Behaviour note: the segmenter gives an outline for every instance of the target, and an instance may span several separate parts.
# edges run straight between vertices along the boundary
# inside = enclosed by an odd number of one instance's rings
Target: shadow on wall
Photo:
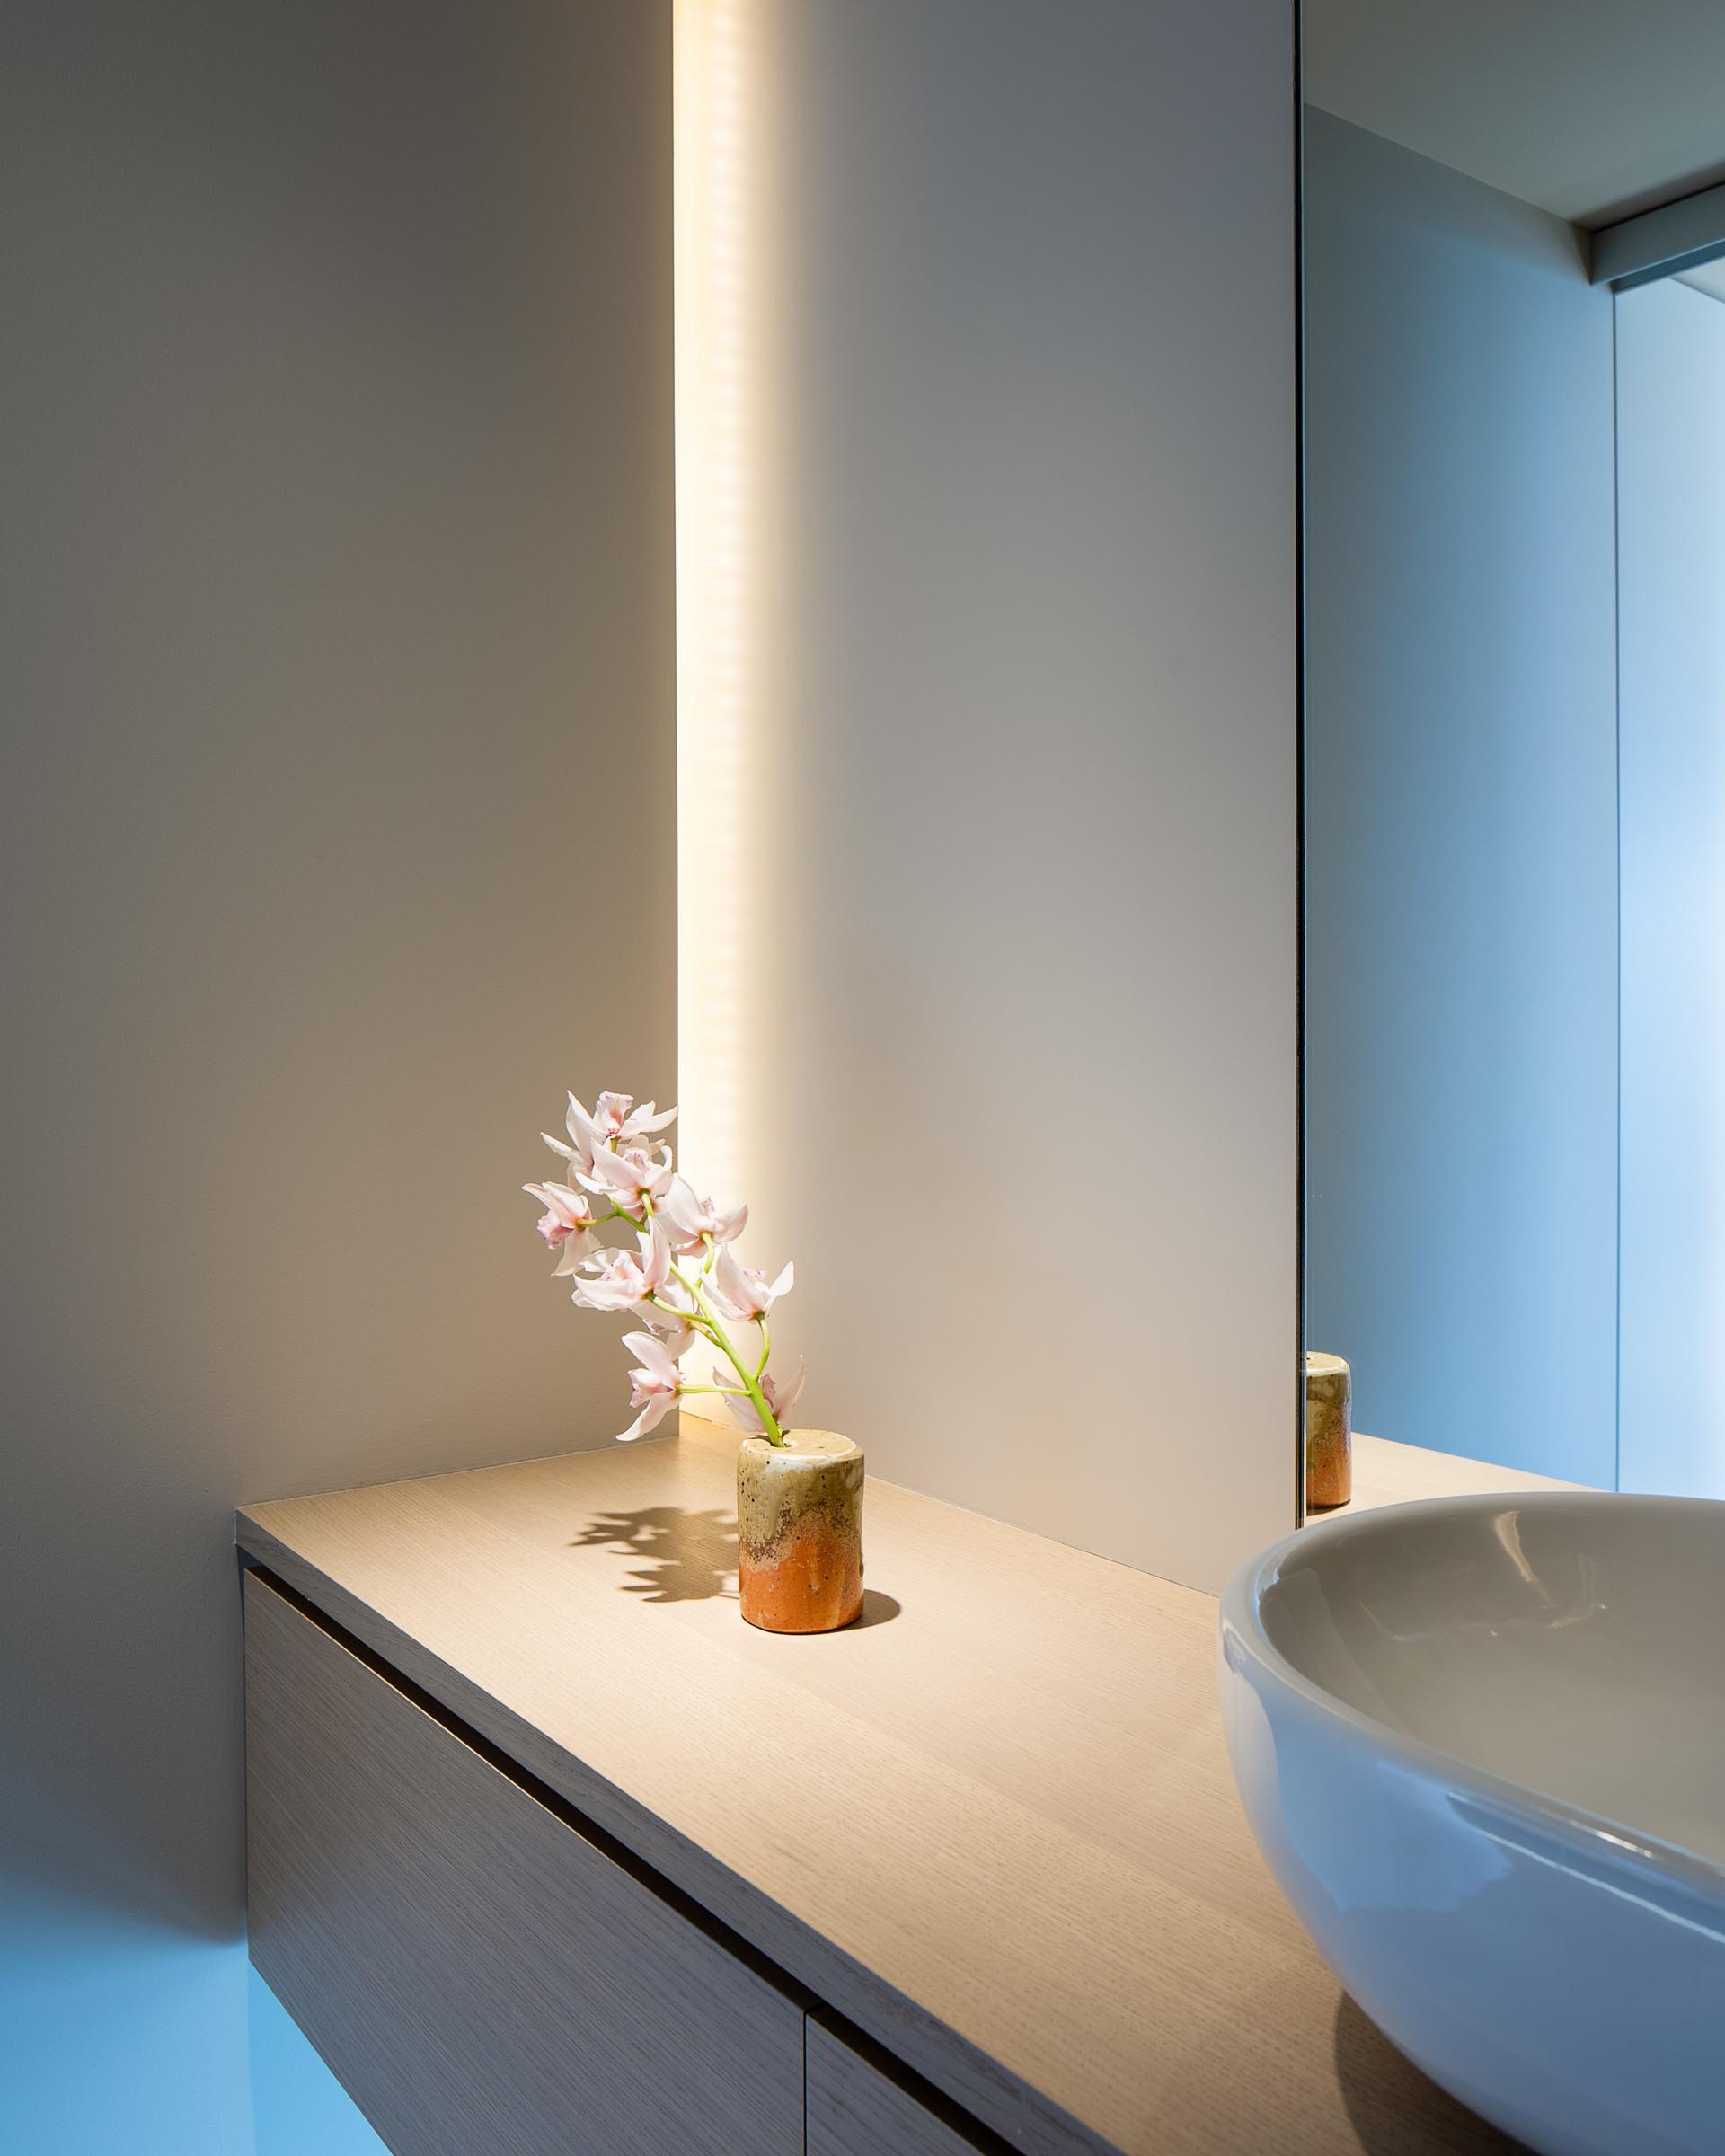
[[[580,933],[629,951],[639,991],[588,1006],[566,988],[574,916],[567,852],[533,838],[548,795],[628,728],[632,779],[648,804],[674,799],[668,12],[594,0],[378,0],[378,4],[19,0],[0,18],[0,208],[11,298],[0,683],[11,762],[0,804],[8,1161],[0,1621],[0,1890],[98,1943],[80,1908],[228,1940],[243,1922],[239,1621],[230,1511],[235,1501],[548,1452],[609,1438],[615,1344],[571,1327],[518,1195],[562,1081],[630,1075],[673,1098],[673,818],[667,813],[582,834]]]

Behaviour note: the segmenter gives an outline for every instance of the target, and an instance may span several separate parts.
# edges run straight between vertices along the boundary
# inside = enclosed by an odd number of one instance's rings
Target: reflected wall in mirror
[[[1304,13],[1306,699],[1307,1340],[1351,1364],[1362,1500],[1420,1489],[1420,1463],[1382,1445],[1422,1448],[1434,1491],[1458,1487],[1456,1460],[1586,1484],[1725,1498],[1725,7],[1668,4],[1307,0]]]

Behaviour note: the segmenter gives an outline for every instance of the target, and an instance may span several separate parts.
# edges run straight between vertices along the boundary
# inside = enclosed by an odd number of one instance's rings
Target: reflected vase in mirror
[[[1339,1356],[1313,1351],[1305,1356],[1305,1503],[1309,1510],[1331,1509],[1349,1503],[1352,1494],[1351,1374],[1349,1365]]]

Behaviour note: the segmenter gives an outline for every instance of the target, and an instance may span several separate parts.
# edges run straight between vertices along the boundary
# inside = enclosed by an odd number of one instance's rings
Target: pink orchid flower
[[[681,1389],[681,1378],[669,1348],[651,1333],[642,1331],[623,1335],[623,1345],[635,1356],[638,1366],[630,1372],[632,1389],[631,1406],[642,1409],[632,1424],[617,1436],[620,1442],[633,1441],[653,1429],[676,1402]]]
[[[694,1328],[696,1312],[691,1296],[675,1279],[669,1279],[655,1291],[653,1298],[635,1313],[640,1322],[660,1338],[673,1359],[678,1359],[697,1337]]]
[[[586,1193],[559,1185],[531,1183],[520,1187],[547,1208],[536,1224],[550,1249],[561,1256],[553,1276],[571,1274],[579,1259],[598,1245],[592,1230],[590,1206]]]
[[[595,1152],[592,1172],[579,1177],[584,1188],[606,1197],[621,1211],[638,1222],[644,1218],[650,1205],[656,1206],[673,1180],[673,1166],[668,1151],[657,1156],[641,1148],[632,1147],[615,1152],[602,1147]]]
[[[566,1123],[570,1142],[566,1143],[548,1133],[541,1133],[544,1144],[570,1162],[577,1174],[591,1174],[594,1155],[600,1144],[600,1136],[586,1109],[571,1091],[568,1095]]]
[[[667,1127],[676,1118],[676,1109],[659,1114],[650,1100],[633,1109],[632,1096],[601,1091],[591,1116],[572,1092],[569,1092],[566,1122],[569,1143],[542,1132],[544,1144],[570,1162],[578,1173],[585,1176],[593,1174],[596,1153],[631,1143]]]
[[[658,1137],[677,1115],[624,1093],[600,1092],[591,1112],[570,1092],[565,1138],[544,1134],[546,1144],[569,1165],[566,1184],[541,1182],[522,1186],[544,1208],[538,1225],[579,1307],[626,1314],[641,1330],[624,1338],[634,1356],[632,1406],[640,1412],[622,1437],[632,1440],[655,1428],[684,1389],[677,1371],[678,1358],[698,1343],[712,1354],[715,1378],[729,1365],[739,1382],[694,1388],[722,1393],[746,1427],[780,1445],[779,1418],[788,1413],[802,1388],[801,1370],[783,1387],[764,1370],[767,1312],[792,1287],[795,1271],[788,1262],[775,1277],[742,1268],[732,1247],[748,1222],[745,1206],[722,1210],[675,1172],[671,1147]],[[602,1233],[612,1220],[624,1220],[635,1228],[634,1248],[610,1249]],[[740,1348],[727,1329],[736,1320],[760,1325],[758,1348]]]
[[[717,1244],[728,1243],[740,1234],[748,1221],[747,1205],[721,1213],[712,1199],[700,1197],[681,1176],[675,1176],[657,1206],[668,1226],[676,1253],[682,1257],[698,1252],[708,1236]]]
[[[782,1428],[803,1386],[805,1371],[800,1360],[795,1374],[782,1388],[770,1373],[761,1378],[760,1388],[769,1410]],[[754,1401],[746,1395],[727,1392],[724,1396],[726,1407],[749,1434],[764,1435],[764,1427]]]
[[[610,1146],[621,1147],[665,1129],[676,1118],[676,1109],[657,1114],[655,1102],[648,1101],[635,1109],[632,1096],[603,1091],[597,1097],[590,1124],[599,1139]]]
[[[656,1222],[637,1238],[640,1250],[606,1250],[585,1261],[585,1270],[572,1289],[572,1300],[580,1307],[606,1311],[632,1310],[657,1294],[668,1278],[671,1254],[668,1243]]]
[[[648,1305],[636,1313],[641,1320],[643,1324],[659,1340],[672,1361],[677,1362],[699,1337],[690,1327]]]
[[[777,1299],[789,1292],[793,1284],[794,1267],[789,1262],[769,1284],[765,1272],[742,1268],[729,1247],[721,1251],[707,1291],[714,1305],[725,1317],[739,1321],[759,1320]]]

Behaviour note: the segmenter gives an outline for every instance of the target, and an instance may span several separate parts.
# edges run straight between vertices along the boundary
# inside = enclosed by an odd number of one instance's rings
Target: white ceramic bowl
[[[1555,1493],[1407,1504],[1319,1523],[1277,1544],[1238,1571],[1221,1602],[1221,1644],[1227,1742],[1251,1825],[1279,1884],[1347,1991],[1406,2055],[1459,2099],[1545,2156],[1720,2156],[1725,2150],[1725,1503]]]

